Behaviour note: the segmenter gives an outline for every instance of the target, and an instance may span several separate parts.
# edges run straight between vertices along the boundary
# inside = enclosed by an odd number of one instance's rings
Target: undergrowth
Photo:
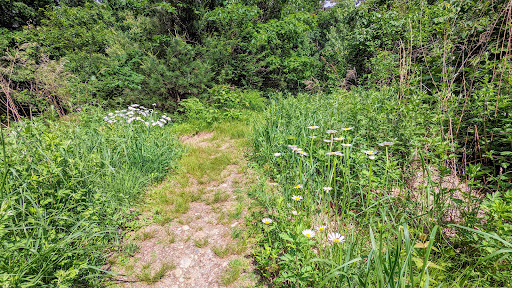
[[[74,287],[86,285],[99,286],[105,274],[101,267],[105,262],[105,255],[109,250],[118,249],[121,236],[120,231],[135,215],[129,211],[147,186],[160,180],[173,168],[182,151],[181,145],[169,134],[167,126],[147,126],[137,121],[131,123],[106,121],[101,118],[107,113],[91,108],[66,121],[51,122],[40,119],[18,122],[3,133],[2,169],[0,223],[1,230],[0,239],[0,284],[4,287]]]
[[[412,93],[406,99],[399,99],[393,89],[384,87],[380,90],[357,90],[326,95],[320,94],[275,99],[267,110],[265,119],[256,126],[253,139],[254,151],[253,157],[270,179],[270,183],[263,183],[254,193],[263,209],[253,213],[250,219],[254,232],[259,235],[259,244],[254,253],[259,271],[272,287],[412,287],[449,286],[460,287],[509,286],[511,258],[509,247],[510,235],[506,233],[497,234],[479,215],[481,199],[470,191],[445,186],[444,179],[454,175],[447,163],[451,144],[438,135],[442,124],[434,115],[439,112],[435,105],[425,103]],[[447,212],[456,210],[460,215],[458,219],[449,218]],[[413,180],[420,173],[422,177],[421,184],[415,184]],[[475,231],[463,227],[479,227]]]

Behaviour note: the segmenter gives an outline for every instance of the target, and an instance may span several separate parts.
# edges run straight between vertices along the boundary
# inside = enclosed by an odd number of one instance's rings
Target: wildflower
[[[346,138],[342,137],[336,137],[338,138],[333,138],[333,141],[342,141]]]
[[[272,182],[268,184],[272,185],[270,186],[278,186],[278,183]]]
[[[319,126],[313,126],[315,125],[311,126],[308,126],[307,128],[312,130],[320,128]]]
[[[151,105],[155,107],[155,106],[158,104],[154,103]]]
[[[347,143],[342,143],[341,145],[344,147],[351,147],[354,145]]]
[[[326,229],[326,226],[324,225],[320,225],[322,226],[316,226],[316,231],[317,229],[320,233],[321,232]]]
[[[341,157],[345,155],[342,153],[340,152],[342,151],[336,151],[332,153],[334,154],[333,155]]]
[[[281,156],[281,153],[275,153],[273,154],[276,158],[277,157]]]
[[[299,189],[303,188],[303,185],[302,184],[298,184],[294,186],[295,189]]]
[[[310,229],[306,229],[302,231],[302,234],[308,238],[314,237],[316,235],[314,231]]]
[[[296,152],[298,153],[302,156],[308,156],[309,154],[301,150],[301,151]]]
[[[327,157],[328,156],[335,155],[335,152],[326,152]]]
[[[346,128],[341,128],[342,131],[348,131],[353,129],[355,127],[350,127]]]
[[[332,141],[328,139],[324,139],[323,141],[327,143],[331,143]]]
[[[388,147],[393,145],[395,143],[386,141],[378,144],[379,146]]]
[[[299,154],[304,151],[303,150],[302,148],[296,148],[294,149],[293,150],[293,151]]]
[[[292,210],[291,213],[296,216],[300,214],[301,213],[295,210]]]
[[[371,160],[375,160],[375,156],[372,155],[367,157]]]
[[[317,136],[308,136],[308,138],[313,139],[317,138]]]
[[[333,232],[328,234],[328,240],[334,243],[341,243],[345,242],[345,237],[341,235],[342,234],[335,232]]]
[[[149,126],[149,122],[145,122],[145,126]]]
[[[264,224],[270,224],[274,221],[272,219],[268,218],[263,218],[262,221]]]
[[[288,145],[287,147],[291,149],[293,151],[299,147],[296,145]]]
[[[137,104],[132,104],[131,107],[138,107],[141,105]]]
[[[328,193],[334,188],[331,187],[323,187],[323,190]]]
[[[366,150],[363,152],[367,155],[374,155],[377,153],[375,151],[367,150]]]
[[[293,194],[292,199],[296,201],[300,201],[304,198],[300,195],[294,195]]]
[[[338,132],[337,130],[327,130],[326,133],[329,134],[334,134]]]

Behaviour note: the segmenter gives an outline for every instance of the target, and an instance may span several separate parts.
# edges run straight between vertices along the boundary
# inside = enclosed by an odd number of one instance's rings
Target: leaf
[[[428,248],[429,242],[430,241],[427,241],[423,243],[421,242],[419,242],[415,244],[414,248],[424,249]]]
[[[294,242],[294,241],[288,234],[284,233],[280,233],[279,236],[283,239],[287,241]]]
[[[424,260],[421,258],[415,256],[411,258],[415,263],[418,269],[420,269],[424,264]],[[446,270],[442,267],[436,264],[431,261],[428,261],[426,266],[430,268],[432,268],[441,270],[445,271]]]

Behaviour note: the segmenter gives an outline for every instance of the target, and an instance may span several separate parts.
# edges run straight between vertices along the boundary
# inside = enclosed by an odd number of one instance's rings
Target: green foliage
[[[0,28],[18,29],[25,25],[29,24],[33,25],[38,23],[43,17],[43,9],[50,5],[54,5],[58,3],[58,1],[52,0],[43,0],[29,1],[25,0],[19,1],[14,1],[2,0],[0,3]]]
[[[509,237],[512,233],[512,190],[508,190],[502,194],[499,192],[492,194],[487,195],[487,200],[483,203],[483,207],[488,210],[487,221],[487,225],[486,230],[493,231],[498,235],[505,237]]]
[[[190,124],[197,126],[198,129],[204,129],[221,120],[236,120],[247,119],[252,113],[252,111],[262,111],[267,100],[262,97],[262,93],[254,90],[241,90],[225,85],[216,85],[200,98],[192,97],[180,101],[178,111],[182,113],[181,116]]]
[[[208,86],[211,85],[211,74],[208,63],[203,62],[196,56],[196,52],[193,46],[187,43],[182,39],[178,37],[164,37],[161,44],[165,48],[163,60],[153,56],[145,57],[142,61],[141,72],[145,77],[143,83],[145,88],[141,98],[144,100],[145,96],[154,97],[155,101],[167,108],[171,108],[182,99],[188,96],[196,96],[205,91]]]
[[[2,142],[5,148],[2,157],[1,215],[0,220],[2,246],[0,250],[0,282],[4,286],[22,286],[73,287],[79,285],[98,283],[106,249],[115,246],[120,237],[119,230],[130,218],[128,211],[147,185],[161,179],[174,164],[181,151],[176,141],[170,138],[165,128],[149,127],[139,123],[125,124],[122,130],[115,126],[120,123],[108,124],[101,119],[100,111],[94,109],[80,113],[76,121],[55,123],[38,121],[33,123],[21,122],[8,130]]]
[[[257,123],[253,140],[254,159],[277,185],[270,189],[258,188],[255,194],[265,211],[254,213],[250,221],[261,223],[261,218],[268,217],[274,221],[270,224],[259,224],[254,230],[261,236],[255,258],[261,273],[279,287],[299,286],[338,287],[383,287],[408,285],[424,287],[443,285],[464,286],[471,282],[474,287],[506,285],[509,276],[510,252],[507,245],[510,223],[508,196],[489,196],[485,206],[479,206],[479,199],[471,195],[472,191],[460,191],[443,187],[450,170],[445,163],[453,159],[451,143],[436,135],[443,125],[438,116],[442,107],[436,107],[435,103],[425,103],[426,95],[409,90],[404,98],[397,97],[399,90],[384,88],[379,91],[358,89],[324,95],[299,94],[295,97],[276,97],[266,111],[265,120]],[[484,241],[470,233],[459,232],[456,236],[445,235],[453,227],[446,213],[448,209],[461,214],[457,222],[489,232]],[[326,239],[331,232],[338,232],[345,237],[345,244],[328,243]],[[325,230],[315,230],[316,235],[308,240],[301,231],[318,227],[326,225]],[[489,218],[483,223],[477,211],[483,207],[489,209]],[[376,144],[391,140],[395,144],[387,148]],[[373,160],[364,154],[368,150],[376,151]],[[340,131],[332,137],[326,132],[329,128]],[[479,174],[475,166],[468,178]],[[344,155],[327,155],[338,150]],[[301,195],[303,199],[293,200],[294,195]],[[306,128],[316,124],[319,129]],[[470,185],[479,185],[475,179]],[[331,187],[328,193],[323,187]]]

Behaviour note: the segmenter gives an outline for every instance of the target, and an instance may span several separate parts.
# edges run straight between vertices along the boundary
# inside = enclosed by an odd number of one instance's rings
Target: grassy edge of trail
[[[126,229],[135,216],[130,210],[148,186],[159,181],[173,169],[182,152],[181,146],[170,133],[170,126],[160,127],[147,127],[140,123],[107,123],[101,118],[107,113],[94,107],[64,121],[51,122],[40,119],[16,123],[7,131],[3,131],[2,170],[3,175],[0,216],[0,239],[3,244],[0,249],[0,287],[74,287],[78,285],[101,286],[105,275],[101,268],[105,262],[104,254],[120,249],[121,238],[120,229]]]

